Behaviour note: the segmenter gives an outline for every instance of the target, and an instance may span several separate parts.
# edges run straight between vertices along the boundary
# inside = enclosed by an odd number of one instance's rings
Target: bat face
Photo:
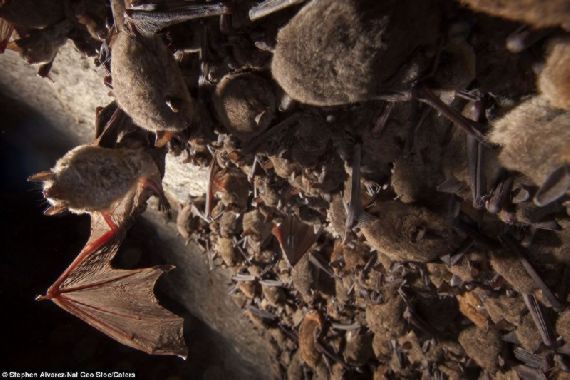
[[[72,212],[79,213],[98,211],[109,209],[113,203],[119,199],[138,183],[141,178],[148,178],[160,184],[160,177],[151,157],[141,150],[123,149],[109,149],[91,145],[83,145],[70,151],[58,161],[51,171],[32,176],[30,180],[43,182],[43,194],[51,205],[49,213],[67,208]]]

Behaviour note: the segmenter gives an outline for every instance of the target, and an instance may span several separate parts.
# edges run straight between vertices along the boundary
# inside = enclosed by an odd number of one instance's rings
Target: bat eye
[[[51,187],[44,188],[42,192],[44,198],[48,199],[53,200],[57,199],[60,195],[60,192],[53,186],[49,186]]]

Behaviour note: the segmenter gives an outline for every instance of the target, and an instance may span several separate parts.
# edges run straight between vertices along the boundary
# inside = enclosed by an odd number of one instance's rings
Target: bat
[[[281,223],[273,226],[272,233],[278,241],[284,255],[291,266],[295,266],[303,256],[316,241],[317,236],[314,232],[313,227],[301,221],[293,216],[289,216]]]
[[[412,1],[386,2],[371,0],[325,0],[307,2],[289,22],[278,32],[271,68],[273,78],[291,98],[302,103],[319,106],[336,106],[401,95],[400,91],[417,78],[420,70],[408,70],[412,61],[417,61],[414,50],[434,45],[436,33],[431,33],[439,28],[439,17],[436,12],[426,12],[432,8],[429,1],[417,2]],[[254,10],[253,16],[262,15],[270,3],[281,3],[278,1],[262,3],[260,8]],[[339,38],[338,30],[343,30],[343,36]],[[334,64],[326,57],[334,57]],[[394,44],[386,42],[399,40]],[[408,25],[414,25],[413,31]]]
[[[264,131],[270,124],[276,111],[277,105],[277,100],[271,83],[259,75],[252,73],[242,73],[234,74],[232,73],[224,76],[216,87],[214,99],[214,108],[220,121],[229,132],[245,142],[249,140],[256,135]]]
[[[194,119],[196,106],[186,86],[180,70],[175,60],[160,37],[155,35],[144,35],[137,31],[136,27],[130,23],[129,19],[124,17],[125,7],[123,0],[113,0],[112,5],[116,33],[110,43],[112,57],[111,62],[111,73],[114,93],[117,103],[122,110],[131,117],[135,124],[146,130],[154,132],[167,132],[168,138],[162,139],[161,144],[165,144],[174,132],[179,132],[187,128]],[[175,110],[171,107],[176,104]]]
[[[185,358],[187,353],[182,334],[183,318],[177,316],[159,305],[153,291],[156,282],[163,273],[173,268],[167,265],[136,269],[114,269],[111,265],[111,261],[115,256],[128,228],[144,208],[149,195],[148,188],[135,186],[120,199],[113,204],[111,212],[91,212],[91,233],[88,241],[77,257],[48,289],[46,294],[37,298],[39,300],[50,300],[68,312],[124,345],[155,355],[176,355]]]
[[[528,274],[536,284],[537,288],[541,290],[544,297],[550,304],[555,311],[559,312],[564,309],[563,305],[549,288],[536,271],[530,262],[526,259],[527,253],[509,234],[504,234],[498,237],[502,245],[517,257]]]
[[[160,207],[167,208],[168,203],[162,189],[160,171],[149,150],[143,148],[133,149],[116,146],[117,129],[121,127],[123,116],[120,109],[110,104],[105,115],[99,113],[98,124],[104,125],[93,144],[78,146],[64,155],[52,169],[32,175],[28,180],[43,182],[43,194],[51,205],[44,213],[50,216],[67,210],[77,214],[88,213],[91,217],[91,233],[89,239],[74,261],[69,266],[38,300],[51,300],[65,310],[121,343],[151,354],[186,356],[186,349],[182,336],[183,319],[161,307],[153,293],[153,289],[159,276],[173,267],[167,266],[126,270],[112,268],[111,262],[126,234],[128,228],[145,208],[148,197],[153,193],[159,197]]]
[[[317,341],[323,330],[323,320],[317,311],[311,310],[306,313],[300,325],[298,334],[299,338],[299,352],[303,362],[312,368],[316,368],[322,359],[322,354],[318,348],[318,344]]]

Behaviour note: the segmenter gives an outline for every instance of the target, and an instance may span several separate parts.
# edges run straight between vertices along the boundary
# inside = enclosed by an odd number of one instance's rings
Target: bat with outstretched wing
[[[187,353],[183,337],[183,319],[165,309],[158,303],[153,290],[158,279],[163,273],[171,269],[171,265],[137,269],[117,269],[112,267],[111,262],[126,234],[128,228],[139,214],[143,211],[151,191],[155,193],[158,185],[153,181],[135,181],[131,188],[104,211],[91,211],[91,233],[88,241],[77,257],[39,300],[51,300],[65,310],[119,342],[150,354],[163,355],[177,355],[185,358]],[[41,173],[31,179],[45,178],[48,174]]]

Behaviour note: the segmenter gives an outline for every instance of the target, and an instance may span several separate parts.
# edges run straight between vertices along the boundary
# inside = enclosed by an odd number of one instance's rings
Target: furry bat
[[[196,100],[192,98],[186,85],[182,74],[174,58],[161,37],[146,30],[141,22],[137,22],[135,15],[141,16],[137,10],[129,9],[127,15],[124,0],[113,0],[112,4],[116,33],[110,43],[112,56],[111,69],[113,91],[119,106],[142,128],[156,133],[161,136],[156,146],[162,146],[168,142],[176,132],[180,132],[191,126],[196,127],[202,113]],[[149,17],[153,12],[140,11]],[[222,6],[220,12],[227,12]]]
[[[186,350],[182,336],[183,319],[169,312],[158,304],[153,292],[154,286],[160,275],[172,267],[166,266],[130,270],[112,269],[111,262],[130,225],[144,209],[147,200],[151,193],[158,195],[163,207],[168,204],[162,190],[160,172],[151,155],[146,149],[106,148],[99,146],[104,136],[109,135],[107,140],[113,140],[113,124],[117,124],[120,113],[117,108],[110,119],[105,129],[94,144],[76,147],[61,158],[51,170],[34,174],[29,180],[43,182],[43,193],[50,205],[45,214],[52,215],[67,210],[76,213],[89,213],[91,217],[91,236],[77,257],[56,281],[48,289],[46,295],[37,298],[41,300],[52,300],[60,307],[123,344],[151,354],[185,356]]]
[[[182,336],[183,319],[170,312],[159,305],[153,291],[156,282],[161,275],[173,267],[166,265],[128,270],[112,268],[111,261],[116,254],[128,227],[143,208],[147,196],[142,192],[135,189],[122,199],[113,213],[116,221],[120,226],[117,230],[107,230],[105,217],[98,213],[93,214],[91,220],[91,235],[85,246],[76,258],[56,281],[48,289],[46,295],[38,297],[39,300],[51,300],[60,307],[124,345],[155,355],[176,355],[186,358],[187,350]]]

